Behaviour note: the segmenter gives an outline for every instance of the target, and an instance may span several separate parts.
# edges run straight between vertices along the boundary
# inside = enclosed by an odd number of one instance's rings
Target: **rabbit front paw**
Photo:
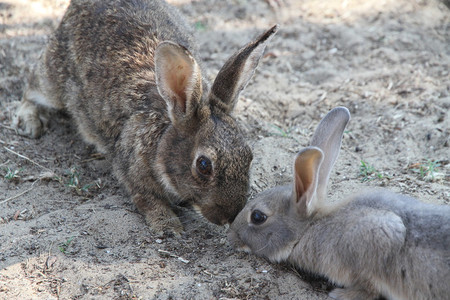
[[[153,232],[154,232],[158,235],[168,235],[166,234],[172,235],[176,237],[180,237],[183,231],[183,227],[178,217],[170,210],[162,212],[160,211],[152,211],[146,212],[145,217],[146,222]]]
[[[20,105],[15,114],[12,121],[12,125],[17,131],[18,135],[26,136],[32,138],[39,138],[44,132],[46,128],[47,123],[47,119],[40,115],[40,112],[37,106],[32,103],[27,101],[23,101]]]
[[[168,204],[167,206],[164,202],[154,199],[150,199],[141,195],[136,195],[132,198],[138,208],[144,216],[147,224],[154,233],[158,235],[172,235],[176,237],[180,237],[183,231],[183,227],[178,217],[172,210]]]

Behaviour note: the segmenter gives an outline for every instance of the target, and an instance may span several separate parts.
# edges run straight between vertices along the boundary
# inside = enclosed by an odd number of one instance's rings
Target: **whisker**
[[[255,253],[256,253],[263,250],[267,248],[269,244],[267,243],[265,246],[255,251]]]

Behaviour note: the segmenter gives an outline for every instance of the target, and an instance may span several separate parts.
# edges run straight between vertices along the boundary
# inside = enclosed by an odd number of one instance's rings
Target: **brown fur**
[[[181,202],[191,203],[211,222],[222,224],[232,221],[245,204],[252,153],[235,121],[230,115],[241,91],[250,79],[269,39],[277,31],[275,26],[231,57],[219,73],[218,78],[211,86],[202,75],[203,71],[196,59],[197,48],[192,36],[192,31],[178,12],[163,1],[131,0],[73,0],[56,31],[30,79],[21,104],[13,121],[20,134],[36,138],[44,132],[48,119],[47,108],[65,109],[71,114],[83,138],[106,154],[112,162],[115,175],[124,186],[152,229],[160,232],[167,230],[177,234],[182,231],[182,225],[170,207]],[[201,156],[211,160],[212,171],[206,175],[199,173],[197,161]],[[229,89],[223,90],[224,81]]]

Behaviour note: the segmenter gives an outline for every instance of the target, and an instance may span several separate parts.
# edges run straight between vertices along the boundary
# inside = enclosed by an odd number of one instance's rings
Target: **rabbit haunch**
[[[375,299],[382,295],[390,299],[446,299],[450,293],[450,206],[426,204],[408,196],[396,194],[385,190],[367,191],[336,204],[326,203],[326,188],[331,170],[339,153],[343,131],[350,118],[348,109],[340,107],[333,110],[322,119],[312,138],[310,146],[301,150],[295,159],[293,185],[273,188],[262,193],[248,203],[232,223],[229,234],[230,242],[237,248],[265,257],[274,262],[286,261],[306,271],[325,276],[333,282],[343,287],[332,290],[330,296],[337,299]]]
[[[197,46],[192,36],[193,32],[176,9],[161,1],[137,0],[132,1],[118,0],[73,0],[30,77],[22,102],[16,113],[13,123],[21,135],[38,138],[46,129],[51,109],[68,110],[84,140],[96,146],[111,161],[115,175],[124,186],[152,229],[158,232],[168,231],[178,234],[184,228],[171,207],[182,202],[189,202],[210,221],[219,224],[230,223],[246,203],[249,181],[249,168],[253,156],[237,123],[231,115],[240,93],[252,76],[268,42],[278,29],[276,25],[235,53],[225,64],[211,85],[206,79],[204,70],[197,62]]]

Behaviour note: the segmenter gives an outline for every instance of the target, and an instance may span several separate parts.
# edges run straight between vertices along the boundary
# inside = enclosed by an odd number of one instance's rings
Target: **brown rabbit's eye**
[[[210,175],[212,171],[212,165],[211,161],[207,158],[203,156],[200,156],[197,160],[196,164],[198,172],[203,175]]]
[[[258,210],[254,210],[251,215],[251,222],[256,225],[259,225],[265,222],[267,218],[267,215]]]

